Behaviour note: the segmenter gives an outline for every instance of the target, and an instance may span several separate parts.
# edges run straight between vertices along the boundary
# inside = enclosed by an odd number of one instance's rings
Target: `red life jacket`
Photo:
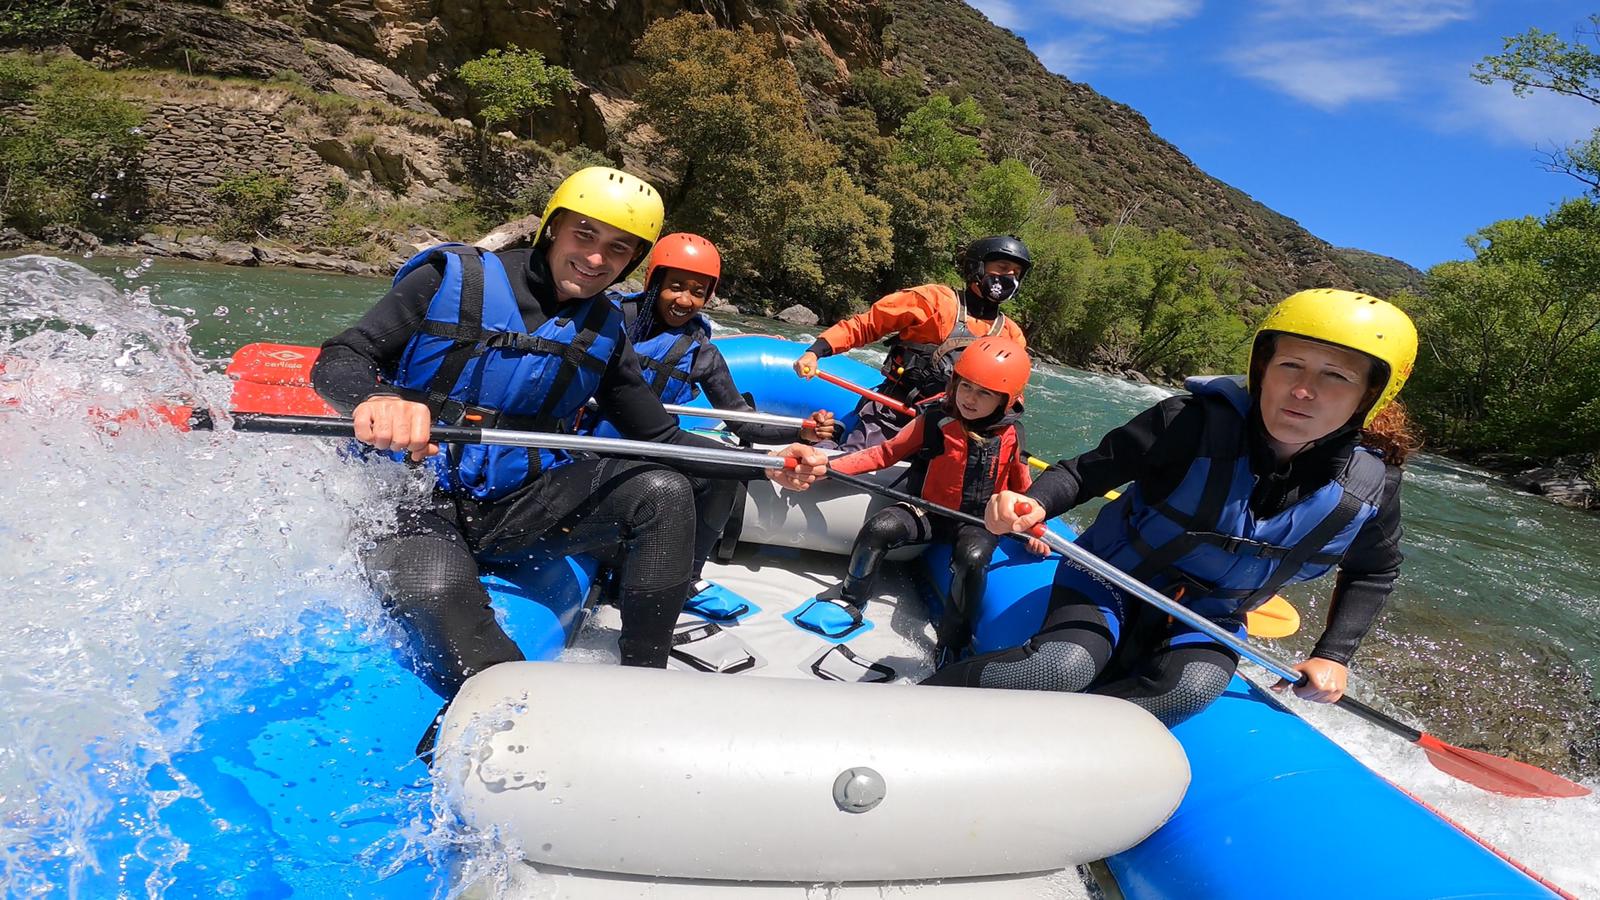
[[[985,436],[974,441],[959,419],[944,413],[929,414],[924,426],[924,445],[913,465],[913,486],[921,497],[944,507],[979,516],[994,493],[1008,467],[1017,464],[1022,458],[1023,438],[1021,425],[1015,421],[1015,416],[1009,416]]]

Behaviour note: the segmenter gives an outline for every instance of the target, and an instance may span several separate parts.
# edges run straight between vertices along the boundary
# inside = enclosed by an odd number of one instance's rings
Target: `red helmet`
[[[1013,340],[998,336],[987,336],[978,339],[966,347],[959,357],[954,367],[954,375],[983,388],[1005,395],[1007,399],[1006,409],[1014,405],[1022,395],[1031,371],[1031,361],[1025,349]]]
[[[706,295],[714,293],[716,283],[720,277],[720,255],[711,241],[698,235],[687,233],[673,233],[663,237],[654,245],[645,278],[645,285],[650,285],[657,271],[661,269],[678,269],[706,276],[711,280]]]

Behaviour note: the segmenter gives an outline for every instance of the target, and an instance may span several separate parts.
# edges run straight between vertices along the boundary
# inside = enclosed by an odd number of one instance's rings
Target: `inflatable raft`
[[[1107,898],[1551,897],[1556,895],[1360,765],[1340,748],[1241,678],[1208,710],[1170,732],[1136,707],[1103,697],[912,686],[931,669],[932,627],[949,582],[948,557],[937,549],[889,567],[867,612],[871,627],[834,642],[794,626],[792,613],[841,578],[851,538],[878,501],[824,482],[804,494],[782,493],[756,479],[707,574],[724,604],[720,616],[683,615],[669,672],[621,670],[614,663],[618,610],[607,602],[606,575],[586,556],[532,561],[484,574],[504,624],[532,662],[496,667],[472,679],[448,713],[431,773],[410,752],[437,701],[359,621],[308,608],[299,633],[270,639],[212,667],[210,678],[246,685],[226,710],[195,719],[192,690],[156,714],[175,729],[196,722],[191,749],[152,764],[158,801],[145,811],[138,796],[110,798],[144,837],[105,838],[102,857],[167,866],[167,896],[479,896],[589,898],[855,897],[1008,898],[1083,896],[1075,866],[1087,862]],[[847,415],[856,397],[819,381],[801,382],[789,369],[801,346],[771,337],[719,338],[738,382],[768,412],[802,416],[821,405]],[[1011,646],[1031,636],[1045,613],[1052,567],[1006,541],[997,550],[974,634],[979,651]],[[1310,810],[1338,839],[1330,853],[1295,853],[1296,828]],[[874,384],[875,370],[846,357],[822,362],[845,379]]]
[[[876,630],[839,645],[822,642],[775,617],[719,624],[685,614],[673,668],[794,678],[791,683],[529,664],[498,668],[473,679],[447,718],[446,741],[478,740],[469,762],[443,774],[465,784],[467,819],[522,833],[530,862],[557,881],[560,896],[720,896],[739,889],[761,896],[808,883],[900,888],[984,897],[1049,895],[1048,868],[1087,861],[1108,844],[1130,842],[1095,867],[1106,895],[1133,898],[1387,897],[1554,897],[1554,892],[1376,775],[1268,695],[1239,677],[1210,709],[1171,731],[1188,766],[1145,720],[1090,697],[909,687],[891,683],[926,672],[927,620],[948,589],[948,557],[935,548],[909,567],[910,583],[889,581],[869,609]],[[754,481],[732,540],[740,550],[707,574],[758,606],[793,606],[832,578],[870,502],[824,485],[805,494],[782,494]],[[820,405],[846,412],[855,397],[789,373],[800,346],[773,338],[738,335],[718,341],[739,383],[765,411],[801,416]],[[974,632],[978,651],[1013,646],[1034,633],[1046,606],[1051,568],[1006,542],[999,548]],[[496,575],[497,588],[549,604],[544,635],[518,639],[551,654],[577,629],[595,572],[577,559]],[[650,697],[638,711],[639,730],[612,721],[595,731],[589,705],[571,695]],[[1339,848],[1322,855],[1289,852],[1297,822],[1312,811]],[[837,357],[824,366],[851,381],[873,384],[874,371]],[[603,608],[579,638],[609,635],[615,611]],[[851,811],[852,791],[882,803],[864,812]]]

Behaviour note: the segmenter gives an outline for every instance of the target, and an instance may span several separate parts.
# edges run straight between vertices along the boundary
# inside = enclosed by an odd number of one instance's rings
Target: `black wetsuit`
[[[698,582],[704,566],[727,524],[734,504],[739,498],[738,481],[725,478],[707,478],[695,477],[690,479],[696,494],[696,523],[691,580]],[[702,343],[693,358],[688,376],[689,383],[700,388],[714,408],[754,412],[755,408],[738,391],[727,364],[719,349],[707,339]],[[727,422],[724,426],[743,443],[786,444],[800,439],[799,429],[795,427]],[[621,299],[620,304],[624,314],[625,327],[632,335],[643,304],[656,302],[655,290],[647,290],[641,294]],[[649,333],[638,339],[642,341],[660,334],[666,326],[657,319]]]
[[[402,510],[399,528],[366,554],[366,565],[388,608],[417,646],[416,672],[442,697],[451,698],[468,676],[494,664],[524,657],[495,621],[487,593],[478,580],[480,562],[589,552],[620,569],[622,624],[620,647],[623,664],[662,667],[667,663],[673,628],[690,586],[693,533],[682,512],[697,500],[689,480],[677,468],[704,477],[728,478],[727,468],[675,460],[672,467],[650,462],[579,456],[501,499],[486,501],[437,491],[426,508]],[[326,342],[312,374],[314,387],[334,408],[346,414],[368,397],[398,394],[383,382],[420,326],[441,279],[441,265],[420,266],[395,286],[352,327]],[[631,343],[620,341],[601,378],[595,398],[624,434],[632,439],[717,447],[715,442],[681,431],[644,381]],[[500,252],[528,332],[560,312],[543,251]]]
[[[1022,646],[965,660],[940,670],[926,682],[938,684],[1084,690],[1130,699],[1171,725],[1193,714],[1219,696],[1237,664],[1237,655],[1213,642],[1163,646],[1167,618],[1139,601],[1128,601],[1129,617],[1120,640],[1114,640],[1095,604],[1057,581],[1042,629]],[[1157,504],[1167,497],[1188,471],[1201,440],[1203,405],[1187,394],[1166,399],[1105,436],[1096,448],[1041,473],[1028,492],[1052,516],[1134,480],[1148,503]],[[1401,563],[1400,468],[1390,466],[1377,514],[1359,531],[1339,563],[1326,626],[1311,655],[1346,665],[1370,629],[1393,587]],[[1251,469],[1256,479],[1249,505],[1257,517],[1274,516],[1334,479],[1354,450],[1358,435],[1351,429],[1334,434],[1280,465],[1270,449],[1257,411],[1247,425]]]

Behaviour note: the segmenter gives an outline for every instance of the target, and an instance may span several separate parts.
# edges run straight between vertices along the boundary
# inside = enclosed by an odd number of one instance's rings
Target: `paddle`
[[[1456,747],[1412,727],[1346,695],[1334,704],[1421,747],[1437,770],[1490,792],[1519,797],[1564,798],[1587,796],[1589,789],[1536,766],[1478,751]],[[1111,581],[1114,585],[1148,603],[1291,683],[1300,684],[1307,678],[1287,664],[1258,649],[1185,606],[1170,599],[1080,547],[1047,530],[1042,523],[1029,532],[1075,564]],[[830,471],[828,478],[976,526],[985,527],[982,519],[852,476]],[[1018,533],[1010,536],[1025,540],[1028,535]]]
[[[236,381],[232,406],[238,412],[283,413],[328,416],[335,415],[311,390],[310,374],[321,348],[259,342],[242,346],[234,354],[225,372]],[[665,411],[675,415],[735,422],[798,428],[805,424],[805,419],[746,410],[732,410],[664,404]]]
[[[808,370],[815,376],[829,383],[848,390],[904,416],[913,417],[917,414],[915,409],[908,405],[887,396],[826,372],[818,368],[812,368]]]
[[[585,451],[619,456],[681,460],[763,469],[795,469],[799,463],[795,459],[750,452],[646,441],[638,441],[532,431],[452,426],[435,426],[430,431],[430,440],[439,442],[472,443],[506,446]],[[354,421],[346,418],[278,415],[247,413],[233,416],[233,430],[244,432],[344,438],[354,438]],[[210,429],[214,424],[209,416],[198,415],[187,424],[194,429]]]

